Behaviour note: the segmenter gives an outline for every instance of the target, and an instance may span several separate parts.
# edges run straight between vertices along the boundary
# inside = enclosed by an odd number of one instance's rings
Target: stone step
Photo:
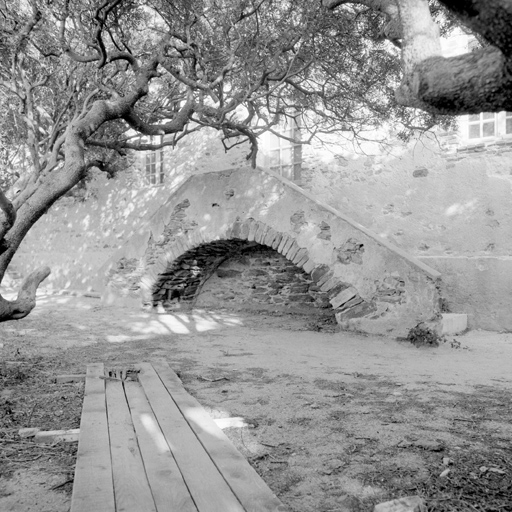
[[[467,314],[449,313],[442,314],[441,329],[441,334],[446,335],[453,335],[462,333],[468,329],[468,321]]]

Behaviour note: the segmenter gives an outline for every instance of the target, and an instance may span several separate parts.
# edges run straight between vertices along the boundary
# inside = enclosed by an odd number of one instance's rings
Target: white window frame
[[[469,145],[493,142],[497,140],[512,139],[512,112],[504,112],[494,113],[496,114],[488,113],[476,114],[480,117],[477,121],[472,115],[461,116],[460,133],[464,145]],[[494,133],[491,135],[484,135],[484,125],[492,123],[494,123]],[[470,133],[477,124],[480,128],[478,137],[470,137]]]
[[[468,129],[467,134],[468,140],[476,140],[494,138],[498,135],[498,116],[494,113],[481,113],[468,116]],[[492,127],[492,133],[489,133],[489,128]],[[474,137],[475,129],[478,134]]]
[[[143,159],[144,178],[147,185],[152,186],[157,186],[163,184],[165,180],[165,161],[164,148],[145,152]],[[159,144],[163,142],[163,136],[151,136],[147,142],[150,143]]]
[[[280,137],[271,133],[267,133],[264,141],[265,165],[272,171],[292,181],[300,182],[302,165],[302,145],[287,139],[300,140],[300,124],[299,119],[286,118],[280,122],[276,131],[288,138]]]

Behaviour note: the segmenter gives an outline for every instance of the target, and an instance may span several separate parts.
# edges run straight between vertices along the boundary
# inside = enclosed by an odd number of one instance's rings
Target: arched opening
[[[152,296],[154,306],[160,304],[167,310],[172,310],[186,305],[205,308],[239,308],[261,311],[287,311],[330,315],[335,320],[328,292],[320,290],[319,286],[308,273],[271,247],[252,241],[233,239],[202,244],[188,251],[170,263],[165,271],[159,275],[154,285]]]

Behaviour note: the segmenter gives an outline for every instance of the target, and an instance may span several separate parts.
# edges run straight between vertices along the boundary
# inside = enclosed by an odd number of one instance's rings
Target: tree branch
[[[432,113],[457,115],[504,110],[512,111],[512,76],[510,72],[510,61],[506,59],[501,51],[492,47],[485,47],[473,52],[450,58],[444,58],[439,56],[431,57],[416,65],[410,76],[407,88],[401,87],[396,94],[398,103],[410,106],[415,103],[419,107]]]
[[[12,301],[8,301],[0,295],[0,322],[11,320],[15,320],[23,318],[29,314],[36,305],[36,295],[37,289],[43,280],[46,279],[51,272],[49,267],[44,266],[33,272],[23,280],[16,300]]]
[[[14,223],[16,219],[16,213],[15,209],[13,205],[5,195],[0,188],[0,209],[3,213],[5,218],[4,225],[7,229],[5,231],[7,231]],[[0,234],[4,234],[4,229],[0,229]]]
[[[440,0],[440,2],[466,26],[483,37],[488,42],[492,45],[498,48],[507,56],[512,56],[512,35],[511,31],[512,23],[512,8],[510,0]]]

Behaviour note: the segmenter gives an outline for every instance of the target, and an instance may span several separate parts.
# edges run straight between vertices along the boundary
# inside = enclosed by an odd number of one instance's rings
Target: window
[[[505,134],[510,135],[508,134],[512,135],[512,112],[506,112],[505,115]]]
[[[469,130],[468,135],[469,139],[479,139],[489,137],[494,137],[496,134],[496,114],[492,113],[482,113],[469,116],[468,125]]]
[[[302,146],[287,139],[293,139],[298,140],[300,137],[300,128],[297,120],[288,119],[279,125],[278,132],[287,138],[282,138],[272,134],[268,138],[265,149],[268,157],[268,166],[271,170],[292,181],[300,181],[302,156]]]
[[[147,184],[152,185],[158,185],[163,183],[165,178],[164,161],[164,152],[163,148],[146,152],[144,158],[144,173]],[[151,137],[149,143],[161,143],[163,139],[162,137]]]
[[[501,112],[499,113],[483,113],[466,116],[462,122],[464,127],[464,123],[468,126],[462,130],[465,132],[468,143],[476,143],[490,141],[493,139],[509,138],[512,134],[512,112]]]

